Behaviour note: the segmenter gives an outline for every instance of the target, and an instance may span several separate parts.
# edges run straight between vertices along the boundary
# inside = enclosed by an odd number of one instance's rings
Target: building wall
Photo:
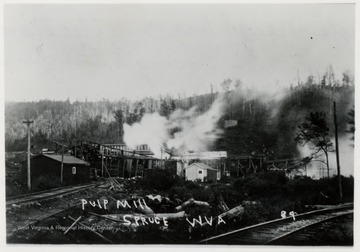
[[[90,166],[81,165],[75,164],[64,164],[64,171],[63,169],[64,175],[63,173],[64,182],[67,184],[76,184],[80,183],[89,182],[90,178]],[[73,169],[75,166],[75,173],[73,173],[74,169]]]
[[[198,179],[202,182],[215,182],[220,179],[220,171],[212,170],[208,169],[204,169],[194,165],[192,165],[185,169],[185,179],[188,180],[194,181]],[[201,174],[199,174],[199,171],[201,171]]]
[[[226,164],[225,159],[195,159],[193,160],[188,160],[188,165],[190,165],[194,163],[198,163],[200,162],[205,164],[213,168],[218,170],[219,171],[223,174],[226,169]]]
[[[50,159],[43,156],[39,156],[32,159],[31,160],[31,180],[33,185],[37,183],[35,182],[43,177],[55,183],[59,183],[60,181],[60,163],[55,161],[55,160]]]
[[[177,164],[176,170],[177,168],[176,174],[181,177],[184,177],[185,176],[184,171],[184,163],[178,161]]]
[[[32,185],[36,185],[39,180],[43,179],[47,180],[50,184],[60,184],[61,180],[61,162],[48,158],[44,156],[39,156],[31,159],[31,177]],[[75,184],[87,182],[90,180],[90,166],[83,165],[77,164],[63,164],[63,174],[64,184]],[[24,162],[22,172],[24,178],[28,177],[27,176],[27,162]],[[76,172],[77,173],[73,174],[73,167],[76,167]]]
[[[185,171],[185,176],[186,180],[189,180],[194,181],[198,179],[200,179],[201,182],[203,182],[207,175],[207,170],[205,169],[200,168],[194,165],[195,166],[188,167]],[[199,173],[200,172],[202,173]]]
[[[209,182],[215,182],[217,181],[218,173],[217,171],[211,170],[207,170],[207,175],[206,180]]]

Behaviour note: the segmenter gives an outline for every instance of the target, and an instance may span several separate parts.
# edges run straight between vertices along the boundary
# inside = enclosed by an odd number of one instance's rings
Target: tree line
[[[32,127],[32,143],[34,153],[44,148],[51,148],[53,140],[69,144],[75,144],[76,140],[86,140],[103,143],[123,143],[123,123],[132,124],[140,121],[146,113],[158,113],[163,116],[167,117],[177,109],[187,110],[195,106],[200,113],[206,112],[214,101],[220,94],[226,97],[224,113],[218,124],[219,128],[223,128],[224,132],[222,137],[218,139],[210,149],[215,150],[225,150],[230,153],[243,154],[263,153],[278,158],[298,156],[296,137],[298,128],[311,113],[319,112],[323,114],[329,128],[329,137],[333,137],[334,131],[331,119],[333,101],[337,102],[338,111],[339,135],[343,136],[354,130],[354,108],[354,85],[353,80],[346,72],[341,80],[337,80],[329,69],[324,75],[316,80],[315,76],[309,76],[306,81],[297,83],[272,94],[257,91],[244,86],[241,80],[226,79],[220,84],[221,92],[215,91],[212,85],[210,93],[185,97],[175,97],[170,95],[157,97],[147,97],[138,101],[123,99],[116,101],[110,101],[106,99],[99,101],[57,101],[43,100],[35,102],[5,102],[5,151],[26,151],[26,126],[21,122],[25,119],[31,119],[35,121]],[[226,120],[235,120],[238,124],[228,128],[224,127]]]

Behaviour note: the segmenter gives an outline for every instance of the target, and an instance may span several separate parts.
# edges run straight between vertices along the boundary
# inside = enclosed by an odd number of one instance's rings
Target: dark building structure
[[[51,185],[61,185],[61,171],[62,155],[52,154],[41,154],[31,158],[31,177],[32,185],[36,186],[40,183],[45,183]],[[76,157],[68,155],[63,155],[63,185],[76,184],[88,182],[93,175],[91,170],[90,163]],[[23,165],[23,175],[27,176],[26,171],[27,163],[26,161],[22,163]]]

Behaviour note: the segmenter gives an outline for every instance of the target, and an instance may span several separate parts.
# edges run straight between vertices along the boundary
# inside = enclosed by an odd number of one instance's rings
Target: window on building
[[[75,175],[76,173],[76,167],[72,167],[72,174]]]
[[[198,173],[199,175],[202,174],[202,170],[199,170]]]

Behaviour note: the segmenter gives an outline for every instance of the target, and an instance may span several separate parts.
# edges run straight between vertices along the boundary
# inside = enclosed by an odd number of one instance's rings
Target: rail
[[[94,185],[96,184],[87,184],[87,185],[63,187],[50,190],[32,193],[26,194],[21,195],[7,198],[6,201],[6,208],[10,207],[15,204],[16,205],[30,204],[36,202],[43,201],[49,199],[58,197],[66,195],[88,189],[96,186]]]
[[[336,216],[340,212],[349,210],[353,209],[353,203],[350,203],[341,205],[324,209],[312,211],[296,215],[295,216],[296,220],[291,216],[284,218],[277,219],[239,229],[215,236],[199,241],[200,244],[253,244],[267,244],[270,242],[274,241],[285,234],[284,227],[291,228],[291,223],[293,227],[293,232],[296,228],[296,225],[292,224],[305,220],[313,220],[312,224],[313,223],[317,222],[316,217],[322,215],[324,216],[329,215],[329,217],[333,217],[332,212]],[[277,233],[274,230],[281,230]]]

